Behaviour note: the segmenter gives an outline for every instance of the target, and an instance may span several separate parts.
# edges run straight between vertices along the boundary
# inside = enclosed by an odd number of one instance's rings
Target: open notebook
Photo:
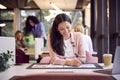
[[[107,74],[115,75],[116,74],[120,74],[120,46],[117,46],[115,52],[115,54],[113,64],[113,68],[108,70],[109,69],[99,70],[93,72],[95,72]]]

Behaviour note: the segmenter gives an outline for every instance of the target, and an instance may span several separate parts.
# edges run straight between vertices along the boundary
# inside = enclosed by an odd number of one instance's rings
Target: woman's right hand
[[[50,61],[51,64],[62,65],[66,64],[65,63],[65,59],[62,59],[58,57],[52,57]]]

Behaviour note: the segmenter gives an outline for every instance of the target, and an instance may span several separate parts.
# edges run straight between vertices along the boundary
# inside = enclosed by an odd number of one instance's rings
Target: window
[[[4,26],[0,26],[1,28],[0,27],[1,34],[0,32],[1,36],[6,36],[11,37],[9,36],[14,36],[13,31],[13,17],[14,13],[13,15],[13,10],[0,10],[0,24],[6,24]]]
[[[45,27],[46,34],[48,35],[51,27],[52,25],[52,23],[56,15],[59,14],[57,11],[53,10],[21,10],[20,13],[21,11],[20,15],[21,13],[21,20],[20,25],[21,23],[21,29],[20,27],[21,31],[24,31],[25,24],[27,16],[31,15],[35,16],[41,21],[44,23]],[[72,24],[73,26],[80,21],[77,19],[83,16],[82,15],[81,11],[65,11],[66,14],[70,15],[71,21],[72,19]],[[34,45],[34,41],[32,40],[34,40],[31,34],[30,36],[26,36],[26,38],[25,39],[29,46],[30,45]]]
[[[54,17],[58,14],[57,11],[53,10],[21,10],[21,26],[22,28],[21,29],[23,30],[25,26],[25,23],[27,16],[32,15],[36,16],[38,19],[44,23],[46,32],[48,36],[49,32],[50,28],[51,28]],[[80,10],[77,11],[65,11],[65,13],[70,15],[72,22],[72,26],[73,26],[80,21],[78,20],[81,16],[82,18],[82,14]]]

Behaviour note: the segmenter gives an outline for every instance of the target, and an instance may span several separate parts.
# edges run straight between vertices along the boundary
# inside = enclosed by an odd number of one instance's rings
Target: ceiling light
[[[87,6],[87,8],[90,8],[91,4],[89,3]]]
[[[3,6],[5,5],[0,4],[0,9],[7,9],[7,7]]]
[[[50,2],[50,6],[59,12],[64,12],[58,8],[53,2]]]
[[[3,27],[7,24],[4,23],[0,23],[0,27]]]

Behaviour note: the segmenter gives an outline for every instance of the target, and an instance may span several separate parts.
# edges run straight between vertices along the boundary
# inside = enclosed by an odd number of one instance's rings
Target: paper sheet
[[[76,66],[72,67],[74,66],[69,66],[57,65],[53,65],[51,64],[47,65],[35,64],[31,67],[34,68],[95,68],[97,67],[93,64],[83,64],[79,66]]]

